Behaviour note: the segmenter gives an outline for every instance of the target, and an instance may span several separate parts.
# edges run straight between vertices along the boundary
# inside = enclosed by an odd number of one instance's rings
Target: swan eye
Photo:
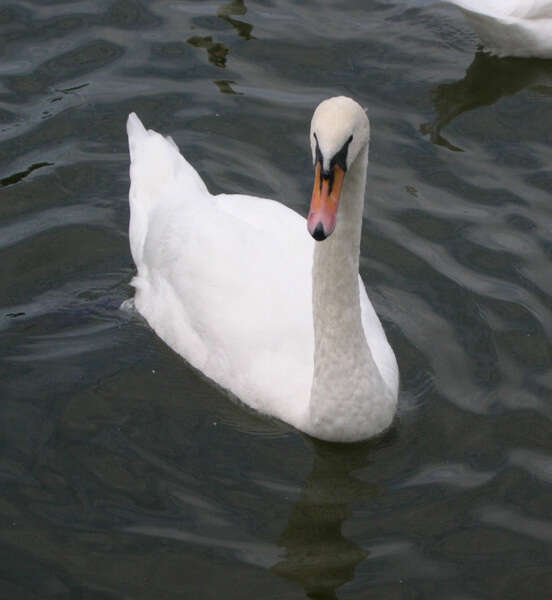
[[[333,156],[330,162],[330,172],[337,164],[345,173],[347,170],[347,159],[348,149],[349,145],[353,139],[353,135],[350,136],[339,151]],[[323,157],[319,147],[318,139],[316,133],[313,134],[315,145],[315,164],[319,163],[323,166]]]
[[[348,149],[349,145],[353,139],[353,135],[351,135],[341,148],[339,152],[335,154],[330,163],[330,169],[336,165],[340,167],[343,171],[347,172],[347,157]]]
[[[315,142],[315,164],[320,163],[322,167],[323,163],[323,159],[322,154],[319,147],[318,139],[316,133],[313,134],[313,135]]]

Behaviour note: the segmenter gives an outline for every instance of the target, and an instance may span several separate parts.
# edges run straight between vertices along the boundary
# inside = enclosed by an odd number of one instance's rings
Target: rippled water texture
[[[4,0],[0,3],[0,386],[0,599],[173,599],[190,598],[491,599],[549,598],[552,594],[551,282],[552,224],[552,61],[496,59],[477,50],[477,37],[454,7],[422,0],[386,1],[242,0],[222,1]],[[128,285],[134,270],[128,247],[128,157],[124,127],[127,114],[135,110],[149,127],[171,134],[214,191],[244,192],[273,197],[305,215],[313,177],[306,136],[312,110],[321,98],[343,92],[367,106],[372,122],[371,158],[361,261],[362,275],[398,357],[402,378],[399,416],[393,430],[380,441],[350,447],[321,444],[235,404],[164,346],[141,320],[117,308],[132,292]]]

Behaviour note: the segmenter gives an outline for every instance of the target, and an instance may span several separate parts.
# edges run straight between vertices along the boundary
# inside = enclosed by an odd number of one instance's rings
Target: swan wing
[[[138,272],[134,279],[136,308],[165,342],[203,373],[256,409],[283,417],[289,422],[307,406],[312,378],[314,342],[313,338],[311,277],[313,241],[306,233],[305,219],[281,204],[270,200],[242,195],[211,195],[197,173],[181,155],[173,141],[143,127],[137,117],[131,115],[128,128],[131,152],[131,214],[130,235],[132,252]]]

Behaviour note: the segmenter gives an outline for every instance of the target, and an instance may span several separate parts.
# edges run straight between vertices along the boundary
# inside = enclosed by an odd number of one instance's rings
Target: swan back
[[[487,49],[498,56],[507,56],[552,58],[552,0],[447,0],[460,8]]]
[[[461,8],[474,12],[499,17],[513,17],[521,19],[543,19],[552,18],[552,0],[487,0],[483,1],[479,0],[447,0],[451,3],[455,4]]]

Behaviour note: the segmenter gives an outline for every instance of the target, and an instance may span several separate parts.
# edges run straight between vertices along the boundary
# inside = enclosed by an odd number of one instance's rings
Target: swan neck
[[[332,441],[358,441],[380,433],[391,424],[396,405],[396,399],[383,380],[366,339],[362,322],[358,272],[368,152],[367,146],[359,155],[347,172],[339,205],[338,220],[333,234],[324,241],[315,244],[312,278],[312,290],[314,337],[314,367],[309,406],[307,431],[317,437]]]
[[[313,313],[315,328],[315,344],[333,333],[347,339],[351,334],[358,335],[361,331],[358,272],[367,163],[367,146],[349,168],[344,182],[336,226],[332,235],[323,241],[315,244],[313,263]],[[339,324],[343,329],[338,329]]]

